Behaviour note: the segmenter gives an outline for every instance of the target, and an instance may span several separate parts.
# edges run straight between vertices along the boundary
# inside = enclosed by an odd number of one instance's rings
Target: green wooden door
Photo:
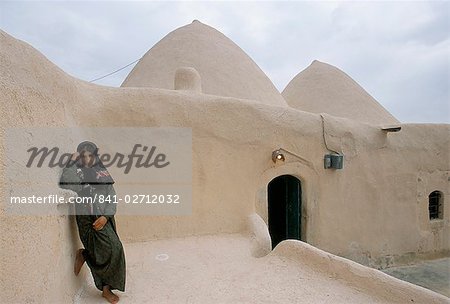
[[[301,185],[300,180],[293,176],[289,175],[283,175],[275,178],[268,184],[268,211],[269,231],[272,241],[272,250],[280,241],[287,239],[301,239]]]

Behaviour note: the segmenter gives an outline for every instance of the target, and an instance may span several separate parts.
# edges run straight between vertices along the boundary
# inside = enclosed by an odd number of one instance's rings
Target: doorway
[[[287,239],[294,239],[301,240],[301,199],[302,195],[301,187],[301,183],[299,179],[291,175],[281,175],[270,181],[268,185],[268,217],[269,231],[272,242],[272,250],[280,242]]]

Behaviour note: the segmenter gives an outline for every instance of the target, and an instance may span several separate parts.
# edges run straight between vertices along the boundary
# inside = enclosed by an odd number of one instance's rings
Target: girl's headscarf
[[[101,161],[98,154],[98,149],[96,145],[92,142],[88,141],[84,141],[79,144],[77,148],[77,152],[80,152],[80,158],[83,151],[87,151],[93,154],[95,158],[92,167],[84,167],[81,161],[77,163],[78,168],[77,171],[81,170],[81,174],[82,184],[114,184],[114,181],[110,174]]]

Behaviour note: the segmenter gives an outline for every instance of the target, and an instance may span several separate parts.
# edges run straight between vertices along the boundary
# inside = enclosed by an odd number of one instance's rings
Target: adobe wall
[[[448,239],[449,219],[448,203],[444,205],[445,220],[428,221],[428,194],[436,189],[442,191],[445,199],[448,194],[448,125],[403,125],[401,132],[387,134],[378,126],[371,126],[326,115],[314,115],[296,110],[254,103],[243,100],[164,90],[141,89],[128,91],[115,90],[115,94],[99,94],[96,102],[107,104],[95,111],[97,125],[114,126],[193,126],[193,217],[118,217],[120,230],[124,239],[133,241],[189,235],[240,231],[246,228],[247,215],[256,212],[267,220],[267,184],[273,178],[282,174],[296,175],[303,183],[304,218],[306,223],[304,235],[306,241],[323,249],[375,267],[383,267],[400,261],[403,256],[445,253],[449,248]],[[329,149],[345,154],[344,170],[323,169],[323,156]],[[272,151],[280,147],[295,152],[299,158],[287,154],[285,163],[275,165],[271,159]],[[77,118],[81,124],[88,125],[92,118],[88,113]]]

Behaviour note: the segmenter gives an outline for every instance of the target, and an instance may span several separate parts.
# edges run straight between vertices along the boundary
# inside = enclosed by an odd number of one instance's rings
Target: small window
[[[439,191],[433,191],[429,196],[429,216],[430,220],[437,219],[442,219],[443,217],[443,210],[442,193]]]

